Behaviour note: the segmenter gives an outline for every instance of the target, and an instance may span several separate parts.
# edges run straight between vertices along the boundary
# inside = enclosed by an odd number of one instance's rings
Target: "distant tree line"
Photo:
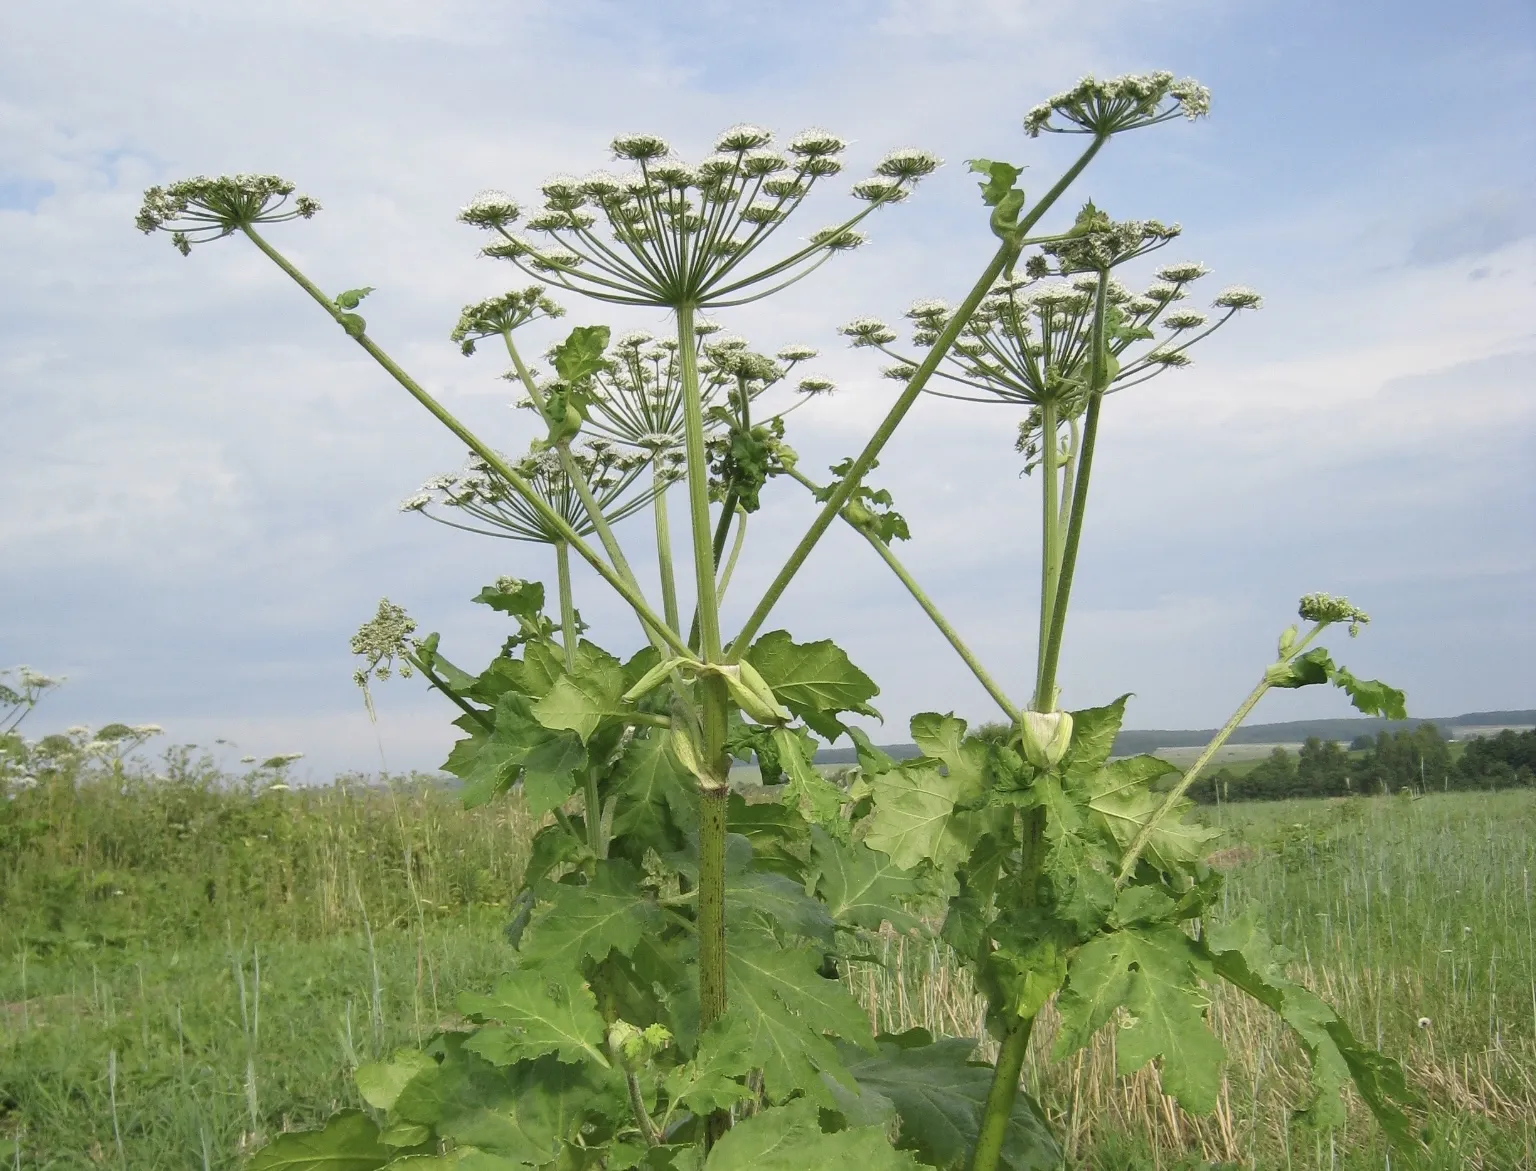
[[[1241,773],[1225,768],[1195,783],[1189,794],[1199,802],[1259,800],[1393,793],[1406,789],[1416,792],[1499,789],[1536,786],[1536,730],[1517,732],[1505,730],[1492,737],[1480,737],[1469,741],[1456,761],[1436,724],[1425,722],[1414,729],[1357,737],[1347,752],[1338,742],[1309,737],[1295,756],[1280,746],[1253,769]]]

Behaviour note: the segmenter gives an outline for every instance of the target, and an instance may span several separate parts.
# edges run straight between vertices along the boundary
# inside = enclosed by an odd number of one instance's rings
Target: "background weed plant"
[[[915,310],[917,353],[896,358],[901,389],[868,442],[822,485],[799,472],[784,433],[789,406],[763,407],[805,349],[769,359],[702,318],[776,294],[863,242],[861,221],[910,194],[940,163],[921,149],[895,149],[850,190],[863,207],[789,245],[780,229],[841,166],[839,137],[812,129],[776,149],[768,129],[735,125],[695,164],[651,134],[620,135],[612,152],[631,172],[548,179],[536,210],[494,191],[475,197],[459,218],[488,236],[484,252],[554,289],[670,315],[665,341],[613,340],[608,326],[579,326],[535,364],[517,331],[559,310],[538,287],[466,308],[454,336],[468,351],[499,336],[540,434],[524,458],[505,457],[467,429],[374,342],[358,309],[371,287],[328,295],[266,239],[267,225],[315,215],[319,205],[272,175],[190,180],[147,192],[138,226],[170,231],[178,250],[239,233],[281,268],[370,356],[472,451],[471,468],[410,503],[554,547],[556,587],[503,577],[477,595],[516,627],[489,666],[466,672],[388,602],[357,637],[365,683],[403,662],[453,702],[463,736],[446,762],[474,807],[518,787],[530,817],[552,819],[534,834],[508,939],[516,952],[494,983],[457,992],[465,1024],[356,1070],[366,1112],[342,1111],[321,1130],[280,1136],[253,1167],[796,1167],[1057,1167],[1063,1140],[1019,1081],[1042,1010],[1054,999],[1058,1020],[1050,1059],[1067,1063],[1111,1029],[1120,1076],[1150,1067],[1185,1110],[1204,1115],[1220,1108],[1226,1050],[1211,1030],[1212,986],[1230,986],[1273,1012],[1311,1062],[1303,1108],[1319,1124],[1345,1122],[1341,1091],[1351,1082],[1394,1143],[1420,1142],[1406,1109],[1418,1105],[1397,1064],[1358,1040],[1347,1021],[1287,972],[1288,956],[1248,913],[1208,922],[1224,887],[1185,794],[1223,742],[1270,688],[1334,683],[1363,711],[1403,718],[1401,693],[1340,668],[1314,640],[1336,623],[1356,633],[1367,617],[1345,600],[1311,593],[1253,691],[1202,756],[1164,793],[1151,788],[1171,767],[1151,757],[1108,760],[1127,700],[1063,712],[1056,682],[1104,404],[1111,393],[1188,362],[1188,346],[1260,299],[1242,288],[1217,295],[1218,321],[1176,307],[1201,267],[1166,266],[1146,294],[1132,296],[1116,274],[1179,234],[1158,220],[1115,221],[1091,203],[1054,233],[1036,227],[1114,135],[1209,110],[1203,87],[1155,74],[1084,82],[1029,112],[1025,131],[1082,134],[1079,158],[1032,204],[1012,163],[972,159],[997,248],[959,305]],[[1030,405],[1020,436],[1043,486],[1037,670],[1031,701],[1010,699],[889,548],[908,526],[864,479],[920,394],[956,385]],[[965,721],[930,711],[912,719],[917,759],[894,762],[843,719],[872,714],[877,687],[835,644],[764,629],[779,598],[839,517],[868,538],[992,695],[1010,725],[1004,738],[969,736]],[[918,911],[942,904],[939,931],[986,1002],[982,1021],[997,1044],[990,1067],[972,1062],[979,1038],[940,1040],[921,1027],[876,1035],[843,978],[872,961],[863,932],[923,930]],[[734,634],[721,629],[719,601],[766,481],[790,473],[817,494],[819,514]],[[632,609],[646,646],[624,660],[583,637],[569,568],[577,555]],[[658,602],[636,576],[615,526],[650,505],[660,572]],[[767,779],[786,778],[781,801],[753,806],[730,792],[730,761],[756,757]],[[684,485],[691,598],[680,597],[664,488],[674,476]],[[844,788],[813,768],[817,743],[850,736],[860,763]],[[888,348],[895,334],[867,318],[844,328],[856,343]],[[241,996],[250,1070],[260,1031]],[[246,1095],[253,1130],[260,1117],[252,1073]],[[797,383],[803,395],[831,389],[813,376]]]

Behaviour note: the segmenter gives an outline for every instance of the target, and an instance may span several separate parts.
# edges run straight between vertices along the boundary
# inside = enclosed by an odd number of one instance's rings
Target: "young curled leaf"
[[[986,176],[980,186],[984,203],[990,207],[999,207],[1014,189],[1014,185],[1024,169],[1005,162],[979,158],[968,160],[968,170]],[[1018,192],[1022,200],[1023,192]]]
[[[372,287],[363,287],[344,291],[334,299],[334,303],[339,310],[355,310],[362,300],[376,289]]]
[[[1361,680],[1341,666],[1336,668],[1331,674],[1332,683],[1346,692],[1355,708],[1366,715],[1382,716],[1392,720],[1407,720],[1405,692],[1378,680]]]

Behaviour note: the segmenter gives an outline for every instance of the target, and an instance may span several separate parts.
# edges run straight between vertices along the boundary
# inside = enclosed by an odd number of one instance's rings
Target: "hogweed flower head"
[[[883,321],[870,317],[862,317],[854,320],[838,328],[837,332],[851,339],[851,343],[855,348],[876,346],[895,341],[898,336]]]
[[[1163,246],[1180,235],[1182,230],[1178,224],[1168,225],[1156,220],[1113,221],[1090,202],[1080,212],[1070,238],[1043,246],[1041,254],[1054,260],[1061,275],[1104,272]],[[1045,275],[1037,264],[1034,275]]]
[[[364,659],[366,664],[354,673],[354,682],[367,693],[370,679],[387,680],[395,670],[402,678],[410,678],[413,672],[409,661],[415,645],[412,636],[417,626],[403,608],[383,598],[379,603],[375,616],[363,624],[350,640],[351,653]],[[371,712],[371,696],[368,701]]]
[[[1214,307],[1235,310],[1254,309],[1262,306],[1262,296],[1254,290],[1245,286],[1231,286],[1221,291],[1212,303]]]
[[[480,457],[474,455],[457,474],[432,478],[401,504],[402,511],[413,511],[446,525],[481,534],[534,543],[554,545],[564,540],[562,533]],[[569,452],[608,521],[614,524],[646,506],[653,496],[657,486],[634,488],[649,461],[646,456],[622,451],[609,441],[596,439]],[[595,526],[555,447],[541,447],[510,464],[541,499],[583,538],[595,532]],[[455,520],[446,514],[449,509],[470,520]]]
[[[1174,307],[1209,270],[1196,261],[1165,264],[1156,270],[1157,280],[1142,293],[1134,293],[1109,271],[1176,238],[1178,228],[1150,220],[1115,223],[1089,204],[1078,218],[1079,234],[1070,240],[1054,242],[1031,258],[1024,275],[1001,278],[982,302],[941,364],[926,393],[970,401],[1019,403],[1034,408],[1053,402],[1058,425],[1065,426],[1085,409],[1091,393],[1096,305],[1102,284],[1105,311],[1104,336],[1110,360],[1102,393],[1115,392],[1192,362],[1188,350],[1243,309],[1256,307],[1262,299],[1250,289],[1231,289],[1216,298],[1217,316]],[[840,328],[853,346],[877,349],[896,361],[881,372],[894,380],[908,380],[918,367],[917,357],[897,351],[891,331],[875,318],[860,318]],[[942,300],[918,300],[906,312],[914,346],[931,347],[950,321],[953,310]],[[1020,431],[1019,449],[1032,459],[1039,453],[1043,413],[1033,408]]]
[[[1127,75],[1101,80],[1087,75],[1071,88],[1056,94],[1031,109],[1024,119],[1025,132],[1033,138],[1043,132],[1064,133],[1087,133],[1102,137],[1182,117],[1192,120],[1209,115],[1210,90],[1191,79],[1176,80],[1172,72],[1160,71],[1148,74]]]
[[[258,224],[275,223],[300,218],[310,219],[321,206],[307,195],[293,196],[295,184],[276,175],[240,174],[215,177],[199,176],[146,190],[135,225],[147,234],[160,230],[170,231],[173,245],[186,256],[192,247]]]
[[[761,249],[821,180],[840,172],[844,140],[819,129],[801,132],[781,151],[773,148],[773,133],[763,127],[743,123],[720,133],[713,153],[694,166],[678,160],[666,139],[647,134],[625,134],[612,140],[613,156],[637,166],[625,177],[601,171],[580,179],[561,175],[543,184],[544,206],[525,217],[514,199],[494,192],[479,196],[461,214],[459,219],[496,235],[483,254],[507,260],[540,279],[610,303],[678,308],[734,305],[752,301],[801,278],[832,255],[864,242],[852,226],[878,206],[906,199],[915,184],[938,167],[937,157],[912,147],[892,151],[877,163],[874,174],[854,185],[854,194],[871,205],[836,225],[818,231],[778,260],[749,264],[748,258]],[[540,239],[510,231],[517,222]]]
[[[521,209],[518,203],[503,192],[488,189],[477,193],[459,213],[457,218],[460,222],[483,228],[500,228],[510,226],[521,217]]]
[[[502,336],[530,321],[541,318],[552,319],[563,316],[565,311],[548,296],[543,286],[537,285],[495,296],[464,307],[459,320],[449,338],[459,344],[465,356],[473,354],[478,341],[488,337]]]
[[[655,455],[680,451],[684,443],[684,400],[681,362],[675,339],[658,340],[646,331],[632,331],[612,343],[605,362],[593,375],[586,428],[622,445]],[[754,402],[772,388],[783,384],[791,369],[817,356],[817,349],[803,345],[784,346],[774,358],[754,350],[746,338],[723,333],[717,322],[702,318],[695,323],[696,359],[701,400],[710,427],[719,422],[713,414],[724,403]]]

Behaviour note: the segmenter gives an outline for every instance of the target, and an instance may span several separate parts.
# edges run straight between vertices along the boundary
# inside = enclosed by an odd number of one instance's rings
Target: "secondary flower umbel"
[[[1024,121],[1025,131],[1033,138],[1043,132],[1066,133],[1089,133],[1102,136],[1151,125],[1182,116],[1191,120],[1208,115],[1210,106],[1210,90],[1191,79],[1176,80],[1171,72],[1159,71],[1151,74],[1127,75],[1101,80],[1086,75],[1072,88],[1054,95],[1030,110]]]
[[[296,185],[276,175],[240,174],[212,178],[201,176],[147,189],[135,226],[147,234],[161,229],[171,232],[173,245],[186,256],[193,245],[218,239],[251,225],[282,222],[297,218],[312,218],[321,206],[308,196],[299,195],[289,204]]]
[[[857,246],[864,238],[853,229],[874,207],[905,199],[915,184],[940,164],[930,153],[910,148],[893,151],[876,165],[875,174],[855,184],[852,193],[872,206],[822,231],[778,260],[754,266],[747,261],[801,205],[817,182],[841,172],[844,140],[822,130],[805,131],[790,140],[782,152],[772,148],[773,133],[760,127],[738,124],[717,137],[715,152],[695,165],[676,159],[667,141],[650,134],[621,135],[611,143],[615,158],[634,164],[637,170],[623,177],[600,171],[582,178],[558,176],[543,184],[544,206],[526,217],[516,201],[498,192],[482,193],[461,211],[460,220],[500,237],[484,249],[485,255],[507,259],[532,276],[607,302],[635,305],[704,308],[747,303],[801,278],[835,253]],[[543,239],[536,241],[510,230],[519,221]]]
[[[417,512],[441,523],[480,534],[553,545],[564,539],[524,498],[500,480],[484,461],[474,456],[458,474],[435,477],[400,505],[402,511]],[[657,487],[635,486],[649,460],[645,456],[623,453],[606,441],[596,440],[570,453],[609,522],[613,524],[646,506]],[[595,531],[595,526],[565,470],[557,450],[546,447],[511,465],[582,538]],[[448,507],[475,519],[479,525],[453,520],[439,513]],[[663,464],[662,486],[677,476],[673,464]]]

